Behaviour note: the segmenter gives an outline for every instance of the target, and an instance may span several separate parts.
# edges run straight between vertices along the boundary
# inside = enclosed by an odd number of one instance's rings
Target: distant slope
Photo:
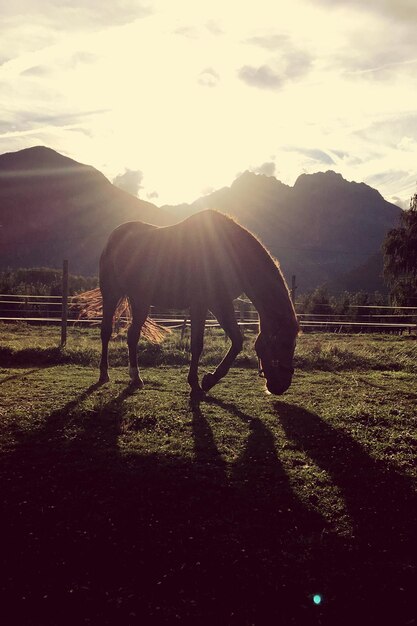
[[[385,200],[379,192],[363,183],[348,182],[339,173],[329,172],[300,176],[293,187],[285,185],[273,177],[246,172],[236,179],[232,185],[199,199],[190,205],[183,205],[163,208],[177,218],[185,216],[207,207],[214,208],[234,216],[243,224],[259,236],[261,240],[279,260],[287,280],[293,274],[297,274],[297,282],[301,290],[311,289],[320,284],[337,281],[337,277],[361,266],[369,268],[368,284],[374,289],[379,289],[381,282],[375,264],[366,264],[367,259],[379,251],[386,232],[398,222],[401,209]]]
[[[331,282],[329,286],[329,290],[334,291],[358,291],[371,292],[375,291],[388,294],[389,288],[383,279],[383,268],[384,262],[382,252],[378,252],[366,259],[364,263],[341,275]]]
[[[131,220],[139,220],[164,225],[173,219],[161,209],[150,203],[138,199],[112,185],[103,174],[89,166],[81,164],[48,148],[39,146],[12,153],[0,155],[0,267],[23,267],[38,266],[61,267],[63,258],[69,258],[71,272],[87,274],[97,274],[100,252],[108,235],[118,224]]]

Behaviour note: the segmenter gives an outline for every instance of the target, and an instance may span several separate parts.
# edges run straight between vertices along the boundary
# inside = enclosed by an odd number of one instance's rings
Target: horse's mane
[[[280,267],[279,261],[274,258],[257,236],[239,223],[234,217],[228,214],[224,214],[214,210],[210,210],[239,232],[239,236],[243,238],[245,252],[248,258],[252,260],[256,260],[253,266],[248,268],[253,274],[255,279],[259,282],[260,276],[267,275],[270,283],[279,287],[282,296],[289,301],[294,319],[298,327],[298,322],[297,318],[288,287]]]
[[[217,219],[222,220],[226,223],[232,224],[239,232],[246,242],[245,247],[251,250],[258,256],[261,263],[270,269],[274,268],[276,274],[285,285],[285,281],[280,268],[279,261],[273,257],[257,236],[239,223],[237,219],[232,215],[223,213],[214,209],[209,209],[205,212],[215,215]],[[198,213],[191,217],[198,216]]]

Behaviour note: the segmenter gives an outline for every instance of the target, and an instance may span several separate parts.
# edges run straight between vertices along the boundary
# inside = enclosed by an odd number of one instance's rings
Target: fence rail
[[[342,314],[320,313],[297,313],[302,331],[310,332],[326,331],[331,332],[395,332],[400,333],[417,331],[417,307],[397,307],[385,305],[350,305],[347,312]],[[62,324],[63,314],[63,299],[61,295],[51,296],[44,296],[20,294],[0,294],[0,321],[5,322],[19,321],[34,324]],[[186,311],[165,311],[151,306],[151,317],[160,324],[175,328],[185,328],[189,326],[189,322]],[[243,300],[236,300],[235,305],[235,313],[239,325],[246,327],[256,327],[258,323],[258,314],[251,303]],[[75,310],[70,307],[74,297],[68,297],[69,307],[67,323],[71,325],[78,324],[83,326],[98,324],[102,321],[100,317],[88,320],[78,319]],[[213,316],[209,316],[205,327],[217,327],[218,323]]]

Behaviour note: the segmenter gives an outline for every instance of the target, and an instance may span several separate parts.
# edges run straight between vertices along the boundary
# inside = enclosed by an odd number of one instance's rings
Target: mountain
[[[287,280],[296,275],[299,288],[302,292],[327,282],[335,288],[340,277],[360,267],[366,268],[369,273],[365,281],[373,290],[381,287],[382,264],[368,262],[369,258],[379,252],[386,233],[398,223],[401,209],[385,200],[378,191],[363,183],[349,182],[333,171],[308,175],[303,173],[292,187],[284,184],[273,177],[246,172],[237,178],[230,187],[225,187],[188,205],[162,207],[178,219],[206,208],[214,208],[234,216],[242,224],[254,232],[279,261]],[[353,281],[351,275],[348,281],[354,291]],[[344,288],[340,280],[340,289]]]
[[[92,167],[79,163],[48,148],[39,146],[12,153],[0,155],[0,267],[25,267],[34,266],[61,267],[63,258],[69,258],[71,273],[97,274],[99,254],[109,234],[118,224],[131,220],[140,220],[164,226],[172,221],[172,217],[153,204],[141,200],[117,188],[108,181],[103,174]]]
[[[357,291],[372,292],[377,291],[381,293],[387,293],[389,289],[383,278],[383,266],[384,262],[382,250],[370,256],[360,265],[336,277],[328,286],[330,291],[347,291],[352,292]]]
[[[139,220],[162,226],[171,224],[205,208],[214,208],[231,215],[257,235],[279,262],[288,281],[295,273],[300,293],[327,282],[333,290],[344,290],[347,284],[354,291],[367,284],[369,290],[381,289],[382,264],[380,249],[387,230],[397,225],[401,209],[385,200],[376,190],[362,183],[349,182],[333,171],[300,176],[293,186],[287,186],[273,177],[245,172],[231,184],[189,204],[159,207],[139,199],[115,187],[98,170],[68,158],[46,147],[36,147],[0,156],[0,268],[44,266],[59,268],[64,258],[69,258],[71,273],[97,274],[99,254],[109,233],[121,222]]]

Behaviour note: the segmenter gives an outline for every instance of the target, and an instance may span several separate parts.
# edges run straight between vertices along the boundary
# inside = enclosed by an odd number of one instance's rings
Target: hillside
[[[386,232],[397,224],[401,209],[385,200],[379,192],[363,183],[348,182],[339,173],[329,172],[300,176],[293,187],[285,185],[273,177],[246,172],[236,179],[230,187],[223,188],[188,205],[162,207],[177,217],[185,216],[205,208],[215,208],[236,217],[238,221],[253,231],[279,260],[288,280],[292,274],[297,274],[297,283],[302,291],[326,282],[337,285],[339,275],[344,275],[359,267],[366,267],[369,273],[365,282],[373,289],[381,288],[382,262],[368,263],[368,259],[379,251]]]
[[[150,203],[138,199],[112,185],[103,174],[91,167],[79,163],[45,147],[34,147],[17,152],[0,155],[0,268],[38,266],[61,267],[63,258],[69,258],[72,272],[86,274],[97,274],[98,257],[108,235],[119,223],[131,220],[140,220],[161,225],[167,224],[171,218],[161,209]]]

